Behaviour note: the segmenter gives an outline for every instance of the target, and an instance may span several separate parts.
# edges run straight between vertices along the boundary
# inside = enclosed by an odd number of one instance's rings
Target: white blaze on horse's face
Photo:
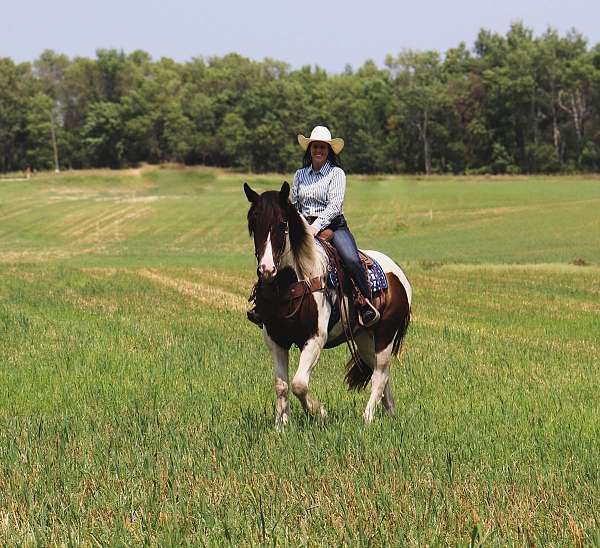
[[[263,255],[260,259],[259,264],[259,270],[260,274],[264,279],[269,280],[273,278],[277,274],[277,269],[274,260],[272,245],[271,240],[270,232],[269,231],[267,238]]]

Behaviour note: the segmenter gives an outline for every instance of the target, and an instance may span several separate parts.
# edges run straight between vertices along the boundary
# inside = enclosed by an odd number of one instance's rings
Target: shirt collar
[[[327,175],[331,170],[333,167],[329,160],[328,159],[318,171],[313,170],[312,163],[309,167],[309,172],[315,174]]]

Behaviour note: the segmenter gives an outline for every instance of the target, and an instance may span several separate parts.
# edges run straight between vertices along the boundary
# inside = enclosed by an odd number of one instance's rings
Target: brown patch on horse
[[[387,304],[384,310],[379,323],[375,329],[375,351],[378,353],[385,349],[393,340],[394,344],[392,352],[396,356],[399,351],[410,321],[410,306],[405,288],[398,277],[392,272],[385,274],[388,281],[388,295]]]
[[[297,299],[282,301],[281,296],[291,284],[297,281],[297,277],[291,268],[287,268],[279,272],[272,283],[262,283],[257,290],[256,297],[256,308],[270,337],[280,346],[288,349],[294,344],[302,349],[308,340],[314,337],[318,331],[318,314],[317,305],[313,295],[309,294],[303,295],[300,306]]]
[[[388,283],[386,299],[382,299],[383,307],[378,307],[381,317],[380,322],[374,327],[375,349],[376,355],[393,343],[392,354],[397,356],[400,349],[410,321],[410,306],[405,288],[399,279],[394,273],[388,272],[386,276]],[[371,368],[364,360],[360,359],[358,363],[351,359],[346,366],[347,371],[345,377],[349,390],[363,390],[369,382],[373,372]]]

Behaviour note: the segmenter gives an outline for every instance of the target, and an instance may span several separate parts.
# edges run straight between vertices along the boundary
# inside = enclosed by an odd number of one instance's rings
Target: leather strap
[[[325,276],[312,277],[310,280],[304,280],[296,282],[290,285],[280,299],[284,301],[290,301],[302,297],[307,294],[325,289],[326,285]]]
[[[360,250],[359,251],[359,257],[365,268],[370,268],[374,266],[373,260],[367,255]]]
[[[294,317],[299,311],[304,301],[305,296],[313,292],[321,290],[325,288],[325,276],[317,276],[319,277],[314,277],[309,280],[303,280],[292,284],[281,298],[282,302],[291,302],[298,299],[298,303],[290,313],[284,316],[285,320]]]

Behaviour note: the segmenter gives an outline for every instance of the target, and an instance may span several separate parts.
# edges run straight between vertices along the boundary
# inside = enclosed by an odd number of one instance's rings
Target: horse
[[[352,304],[327,283],[330,259],[322,244],[308,232],[308,222],[289,201],[290,186],[284,181],[279,191],[267,191],[259,194],[244,182],[244,193],[251,204],[247,216],[249,235],[253,237],[259,280],[255,289],[256,307],[263,320],[263,336],[273,361],[276,399],[275,422],[276,429],[281,430],[288,424],[290,409],[288,397],[289,381],[289,350],[294,343],[300,350],[299,364],[291,383],[291,389],[307,414],[326,417],[325,407],[309,392],[310,376],[324,348],[336,346],[347,341],[349,332],[343,328],[344,310],[348,319]],[[383,253],[368,250],[366,254],[377,261],[385,273],[388,285],[379,322],[371,328],[364,328],[354,320],[351,327],[356,350],[347,365],[346,381],[349,389],[362,389],[371,381],[371,393],[363,415],[365,423],[372,423],[377,404],[382,400],[385,411],[392,416],[395,408],[389,380],[391,356],[398,355],[410,321],[412,288],[401,267]],[[342,313],[339,319],[333,314],[337,303]]]

